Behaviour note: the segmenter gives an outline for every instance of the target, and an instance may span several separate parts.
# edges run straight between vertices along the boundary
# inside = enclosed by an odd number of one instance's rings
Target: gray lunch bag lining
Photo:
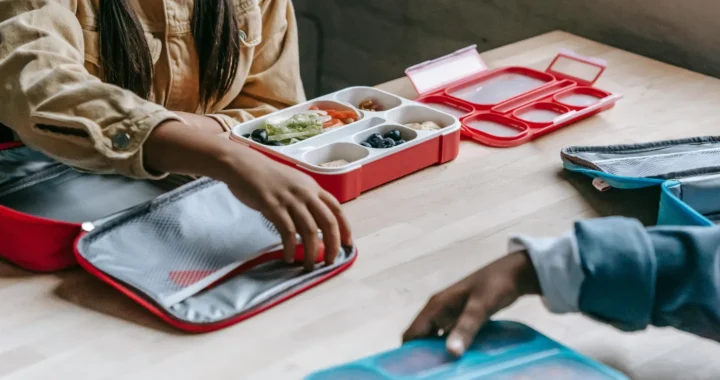
[[[563,159],[577,165],[601,171],[610,174],[623,177],[674,179],[712,173],[720,172],[720,138],[714,137],[700,137],[691,139],[672,140],[642,144],[620,145],[601,147],[573,147],[565,148],[562,152]]]
[[[233,276],[208,289],[209,285],[246,262],[257,257],[259,253],[281,248],[281,239],[274,227],[259,213],[239,202],[224,184],[207,179],[201,179],[126,212],[98,226],[79,241],[78,250],[81,256],[96,268],[139,291],[177,319],[192,323],[215,323],[241,314],[276,299],[301,286],[326,275],[351,260],[355,254],[354,250],[341,250],[335,263],[329,267],[319,263],[315,272],[305,273],[301,266],[291,266],[279,261],[269,262]]]
[[[667,189],[689,206],[714,222],[720,221],[720,137],[698,137],[689,139],[671,140],[651,143],[597,147],[569,147],[562,151],[563,159],[574,164],[621,177],[642,178],[653,178],[673,180],[678,182]]]
[[[41,153],[37,152],[25,147],[17,147],[8,149],[0,150],[0,189],[4,186],[53,166],[60,165],[55,161]]]
[[[141,181],[113,175],[96,175],[78,172],[28,148],[22,147],[0,151],[0,205],[27,214],[48,219],[73,223],[91,221],[113,214],[155,198],[192,180],[178,176],[170,176],[160,181]]]

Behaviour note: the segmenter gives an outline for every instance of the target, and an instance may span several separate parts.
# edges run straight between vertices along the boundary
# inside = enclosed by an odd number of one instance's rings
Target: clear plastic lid
[[[377,365],[386,372],[395,376],[414,376],[429,372],[443,366],[454,362],[457,360],[450,355],[442,345],[441,346],[425,347],[420,346],[398,350],[390,353],[382,357],[377,360]]]
[[[506,138],[515,137],[520,135],[528,129],[519,127],[517,123],[512,124],[508,123],[503,123],[495,119],[483,118],[474,118],[466,122],[467,127],[493,136]]]
[[[387,380],[387,377],[383,376],[375,371],[368,368],[357,366],[349,366],[347,367],[340,368],[326,372],[315,374],[308,377],[307,380],[335,380],[339,379],[348,380]]]
[[[541,102],[539,103],[535,103],[517,110],[513,113],[515,117],[529,123],[551,123],[559,117],[571,111],[563,106],[547,102]]]
[[[486,106],[495,105],[543,86],[553,80],[552,76],[540,72],[534,73],[533,71],[520,68],[509,68],[479,79],[470,83],[459,85],[448,90],[448,94],[452,96],[474,104]]]
[[[597,81],[607,67],[607,62],[603,60],[596,58],[583,57],[569,50],[562,50],[552,62],[546,71],[554,75],[559,78],[568,79],[572,80],[580,84],[587,85],[591,85]]]
[[[476,45],[473,45],[448,55],[410,67],[406,70],[406,74],[415,88],[418,94],[422,95],[448,86],[463,79],[487,70],[487,66],[476,49]]]
[[[579,108],[583,108],[592,106],[600,102],[612,94],[592,87],[585,87],[581,86],[560,92],[554,95],[554,100],[559,103],[569,106]]]
[[[488,325],[478,334],[477,338],[467,350],[471,352],[473,351],[485,354],[496,354],[513,349],[521,345],[530,343],[538,339],[539,334],[526,326],[518,323],[502,322],[495,322],[495,324]]]
[[[558,97],[558,101],[571,106],[580,107],[585,107],[593,105],[597,103],[602,99],[594,95],[585,94],[579,93],[569,93],[566,95],[561,96],[563,97]]]
[[[525,365],[514,367],[487,375],[480,375],[471,379],[484,380],[572,380],[613,380],[615,378],[596,368],[582,361],[569,357],[550,357],[543,360],[535,361]]]
[[[430,107],[439,111],[447,113],[456,117],[460,118],[473,111],[467,111],[446,103],[436,102],[431,103],[425,103]]]

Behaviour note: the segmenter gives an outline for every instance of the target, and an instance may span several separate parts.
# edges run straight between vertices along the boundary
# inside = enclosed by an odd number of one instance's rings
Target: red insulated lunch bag
[[[324,265],[320,256],[316,270],[308,274],[302,267],[285,264],[282,260],[281,238],[272,224],[259,213],[240,203],[223,183],[204,178],[198,180],[181,176],[171,176],[159,181],[134,180],[122,176],[81,173],[17,142],[0,143],[0,257],[30,271],[49,272],[65,269],[79,264],[85,270],[109,284],[173,326],[189,332],[213,331],[241,321],[282,302],[338,274],[351,266],[358,254],[355,248],[342,248],[334,265]],[[302,247],[298,246],[296,258],[302,262]]]

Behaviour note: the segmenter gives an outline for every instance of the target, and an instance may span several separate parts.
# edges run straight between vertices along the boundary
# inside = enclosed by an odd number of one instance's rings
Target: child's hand
[[[238,199],[250,207],[261,212],[279,230],[285,249],[285,258],[290,263],[294,258],[296,247],[296,232],[303,238],[306,269],[313,270],[318,254],[319,244],[317,236],[318,229],[322,231],[325,248],[325,261],[329,264],[333,263],[342,243],[349,246],[352,242],[349,224],[337,200],[322,188],[310,177],[296,170],[278,163],[258,152],[211,133],[201,132],[197,128],[181,122],[170,120],[155,128],[144,145],[145,166],[155,172],[206,176],[224,182]]]
[[[291,263],[295,255],[296,239],[296,232],[302,237],[305,255],[305,268],[309,271],[314,268],[319,248],[317,232],[322,231],[325,248],[325,261],[328,265],[333,263],[343,243],[348,246],[352,244],[350,227],[339,203],[332,195],[323,189],[310,177],[296,170],[277,163],[258,153],[246,153],[239,161],[231,160],[230,172],[222,178],[236,197],[246,205],[261,212],[280,232],[285,250],[285,259]]]
[[[535,271],[531,261],[526,253],[513,253],[475,272],[466,278],[433,296],[402,337],[404,341],[433,336],[441,332],[449,332],[447,347],[452,354],[461,356],[472,342],[480,328],[497,312],[509,306],[523,295],[540,294],[540,289]]]

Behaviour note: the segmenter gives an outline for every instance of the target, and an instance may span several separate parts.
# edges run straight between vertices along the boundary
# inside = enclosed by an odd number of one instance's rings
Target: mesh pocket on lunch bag
[[[281,239],[274,226],[259,213],[239,202],[224,184],[219,184],[207,181],[193,196],[173,200],[173,192],[146,205],[151,210],[134,217],[121,217],[109,223],[108,233],[99,233],[92,241],[93,248],[84,252],[84,256],[93,266],[119,280],[141,291],[164,307],[169,307],[197,293],[246,262],[266,253],[280,248]]]
[[[607,173],[627,177],[645,177],[670,178],[679,173],[710,168],[716,168],[720,167],[720,148],[711,149],[687,152],[636,157],[626,157],[603,160],[593,162],[598,168]]]

